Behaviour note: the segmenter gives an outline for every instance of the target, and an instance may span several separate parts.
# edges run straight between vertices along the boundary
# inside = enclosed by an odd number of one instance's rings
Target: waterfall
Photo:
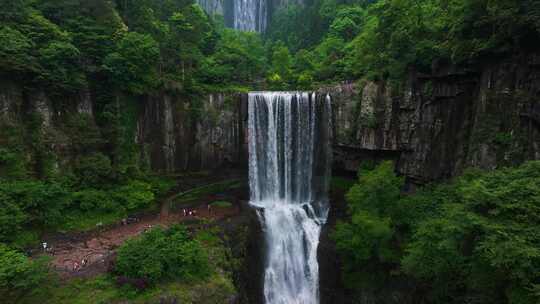
[[[234,28],[239,30],[246,31],[255,31],[264,32],[266,28],[267,16],[267,4],[266,0],[234,0]]]
[[[266,0],[196,0],[197,4],[207,12],[212,17],[219,15],[224,16],[225,25],[232,28],[243,31],[250,31],[265,32],[268,22],[270,2]]]
[[[251,205],[256,207],[263,229],[266,243],[264,285],[265,304],[319,304],[319,280],[317,256],[317,250],[321,228],[326,220],[328,212],[327,194],[330,169],[331,104],[329,96],[298,92],[258,92],[249,94],[248,106],[249,124],[249,171],[250,177]]]

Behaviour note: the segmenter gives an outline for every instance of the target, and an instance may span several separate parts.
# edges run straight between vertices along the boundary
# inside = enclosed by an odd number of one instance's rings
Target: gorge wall
[[[361,161],[368,160],[391,159],[396,161],[396,170],[407,178],[412,185],[453,177],[467,167],[492,168],[540,158],[540,55],[522,55],[495,62],[487,62],[476,67],[460,68],[439,63],[433,65],[433,72],[429,75],[412,71],[400,87],[381,81],[363,81],[320,88],[333,96],[334,169],[356,172]],[[168,172],[211,169],[225,165],[245,165],[247,161],[246,137],[247,101],[245,94],[212,94],[198,101],[168,93],[156,93],[141,97],[117,96],[119,112],[131,113],[124,126],[132,131],[128,135],[140,150],[140,162],[145,162],[155,172]],[[100,105],[96,101],[96,93],[89,89],[84,89],[67,97],[48,96],[44,89],[26,87],[16,82],[5,79],[0,82],[0,120],[5,126],[0,134],[0,141],[7,143],[8,133],[16,130],[25,138],[29,139],[29,120],[38,117],[43,141],[55,155],[57,166],[67,163],[78,152],[74,146],[82,140],[72,129],[73,125],[92,130],[99,149],[107,149],[102,137],[107,130],[99,129],[94,109]]]
[[[81,154],[100,152],[107,154],[111,149],[112,141],[123,140],[137,149],[134,162],[155,172],[167,173],[183,171],[195,171],[237,165],[245,159],[244,132],[240,95],[211,94],[201,100],[192,100],[172,94],[162,93],[138,97],[123,96],[119,94],[115,97],[117,112],[121,115],[119,130],[113,130],[105,123],[109,118],[105,115],[95,116],[95,108],[101,106],[96,100],[95,92],[87,88],[68,96],[52,96],[47,94],[47,90],[36,88],[31,89],[10,80],[2,80],[0,84],[0,142],[8,146],[18,145],[24,147],[21,151],[30,162],[39,157],[34,149],[36,137],[42,145],[41,148],[50,158],[54,170],[69,170]],[[115,132],[123,133],[110,135]]]
[[[389,159],[396,161],[396,170],[407,178],[411,186],[452,177],[471,166],[488,169],[533,159],[540,159],[540,55],[528,53],[464,68],[436,62],[430,75],[411,70],[407,78],[399,85],[383,81],[360,81],[321,88],[320,91],[330,93],[333,99],[334,169],[355,173],[362,161]],[[213,169],[226,166],[247,166],[246,144],[247,96],[243,94],[212,94],[202,98],[194,99],[172,93],[158,92],[138,97],[116,94],[116,109],[125,116],[121,119],[125,140],[136,148],[136,162],[162,173]],[[108,152],[110,145],[107,141],[109,129],[104,126],[103,107],[94,88],[87,88],[62,97],[49,94],[47,89],[25,85],[4,76],[0,82],[0,175],[3,167],[11,163],[2,149],[17,142],[28,148],[19,152],[32,164],[40,158],[48,157],[52,159],[51,168],[59,171],[70,168],[77,160],[77,156],[92,151]],[[325,279],[321,281],[321,303],[346,303],[346,297],[339,291],[339,262],[328,233],[336,219],[344,217],[346,208],[342,199],[333,203],[328,225],[322,232],[319,254],[320,267]],[[247,279],[260,263],[252,262]],[[255,290],[260,288],[260,281],[247,283],[257,285],[247,289]],[[37,153],[37,142],[45,148],[45,153]],[[368,298],[365,303],[371,303],[377,299]],[[254,299],[261,296],[252,291]],[[256,244],[248,253],[258,249]]]
[[[474,67],[461,68],[442,63],[434,63],[430,75],[411,71],[403,84],[397,87],[385,81],[372,82],[368,81],[341,85],[322,89],[333,94],[335,147],[335,167],[355,172],[361,160],[392,159],[396,161],[396,170],[414,184],[421,184],[436,180],[449,178],[458,174],[466,167],[489,169],[540,158],[540,56],[535,54],[517,56],[494,62],[486,62]]]
[[[458,175],[467,167],[490,169],[540,158],[540,55],[523,55],[492,62],[487,62],[474,67],[462,68],[435,62],[430,75],[411,71],[403,84],[396,86],[384,81],[363,81],[321,88],[333,95],[334,161],[334,171],[356,173],[362,161],[394,160],[397,172],[406,177],[409,188]],[[344,287],[341,274],[341,262],[330,234],[337,221],[347,217],[347,205],[342,194],[333,193],[328,223],[323,229],[318,254],[321,273],[321,304],[352,304],[352,298]],[[399,304],[418,303],[414,296],[414,282],[396,279],[385,282],[383,290],[376,291],[360,290],[361,298],[354,303],[376,303]]]

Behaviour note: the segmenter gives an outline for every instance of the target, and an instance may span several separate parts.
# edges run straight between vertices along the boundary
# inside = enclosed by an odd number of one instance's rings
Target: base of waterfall
[[[251,202],[257,210],[266,239],[267,252],[264,279],[264,298],[266,304],[318,304],[319,294],[319,270],[317,258],[317,249],[322,226],[325,222],[327,212],[323,212],[323,216],[318,216],[311,204],[297,204],[280,201]]]

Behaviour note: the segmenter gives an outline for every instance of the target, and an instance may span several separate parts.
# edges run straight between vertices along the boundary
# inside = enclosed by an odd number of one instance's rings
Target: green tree
[[[44,262],[40,260],[31,260],[22,254],[0,243],[0,295],[5,303],[16,303],[19,297],[27,293],[42,283],[47,276],[47,274]]]
[[[24,224],[27,220],[27,215],[21,210],[20,206],[15,203],[13,199],[4,193],[0,193],[0,242],[4,242],[13,241],[17,235],[22,229]]]
[[[84,74],[79,63],[80,59],[80,53],[78,49],[69,42],[53,41],[39,51],[39,60],[43,69],[42,76],[54,85],[58,85],[70,89],[75,89],[79,88],[86,83],[85,75]]]
[[[119,40],[116,47],[116,51],[108,55],[104,60],[104,68],[110,75],[114,84],[128,91],[136,94],[140,94],[148,90],[154,89],[158,82],[156,66],[159,59],[159,51],[158,44],[151,36],[134,32],[128,32]]]
[[[14,71],[23,72],[34,71],[36,70],[35,59],[32,54],[33,43],[31,39],[19,31],[9,26],[0,26],[0,68],[5,71]]]
[[[106,185],[113,181],[113,172],[110,159],[105,155],[101,153],[95,153],[88,156],[79,157],[78,162],[74,167],[74,172],[78,180],[78,184],[84,187],[101,187]]]
[[[367,170],[359,174],[358,183],[351,188],[347,194],[348,209],[351,216],[351,222],[342,222],[337,225],[334,235],[338,250],[354,263],[364,263],[375,257],[381,261],[390,261],[393,257],[390,242],[395,231],[392,225],[390,216],[400,197],[400,192],[404,182],[403,178],[397,177],[393,171],[393,162],[384,162],[372,170]]]
[[[275,44],[272,48],[271,63],[270,73],[268,79],[271,85],[276,89],[286,89],[293,79],[292,77],[293,75],[293,64],[292,57],[287,47],[284,43],[280,41]]]
[[[146,233],[140,238],[131,240],[127,242],[118,250],[118,254],[116,266],[116,272],[120,275],[135,279],[145,279],[152,283],[161,282],[171,280],[186,280],[188,281],[207,277],[210,272],[207,253],[202,246],[197,240],[193,240],[186,230],[183,226],[174,226],[167,230],[163,230],[159,228],[154,229]]]
[[[19,208],[24,212],[26,220],[25,224],[37,227],[53,227],[61,222],[63,218],[63,212],[67,206],[71,203],[68,190],[58,183],[50,182],[51,183],[36,181],[27,180],[23,181],[16,181],[8,182],[0,181],[0,192],[3,198],[8,202],[15,202]]]

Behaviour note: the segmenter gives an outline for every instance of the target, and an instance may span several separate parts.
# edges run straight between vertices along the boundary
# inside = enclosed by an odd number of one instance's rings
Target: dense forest
[[[21,85],[26,99],[39,89],[54,102],[58,112],[70,112],[74,95],[91,91],[94,114],[70,113],[65,120],[55,122],[63,132],[43,132],[44,118],[28,109],[29,104],[18,104],[16,109],[0,107],[0,298],[7,303],[36,303],[41,297],[50,299],[48,303],[69,303],[72,293],[93,294],[75,303],[98,303],[92,291],[105,289],[100,303],[111,303],[127,297],[137,303],[158,303],[155,296],[164,290],[196,285],[200,293],[216,289],[209,299],[185,298],[190,303],[229,303],[222,297],[235,291],[228,279],[240,267],[217,231],[192,231],[183,226],[155,230],[123,244],[118,251],[116,264],[109,276],[73,283],[62,290],[54,286],[57,278],[48,265],[49,259],[36,257],[30,250],[41,247],[43,235],[54,233],[78,233],[113,224],[133,214],[159,209],[157,202],[178,187],[176,176],[157,174],[140,156],[141,152],[133,141],[136,132],[135,115],[143,106],[140,96],[167,94],[186,100],[191,125],[209,115],[203,111],[205,98],[212,93],[235,94],[258,90],[317,90],[326,85],[372,81],[386,81],[399,91],[410,71],[428,74],[437,64],[444,63],[467,68],[506,57],[540,51],[540,0],[310,0],[281,6],[271,14],[270,24],[264,33],[238,31],[225,26],[223,16],[211,16],[192,0],[0,0],[0,92],[7,81]],[[540,164],[535,160],[517,166],[488,171],[471,168],[450,181],[435,181],[405,195],[405,178],[396,174],[393,163],[364,164],[346,197],[348,212],[332,233],[343,268],[343,280],[353,303],[362,303],[362,294],[384,294],[392,284],[412,289],[413,303],[485,303],[534,304],[540,300]],[[63,163],[54,154],[58,149],[69,155]],[[58,148],[59,137],[66,144]]]

